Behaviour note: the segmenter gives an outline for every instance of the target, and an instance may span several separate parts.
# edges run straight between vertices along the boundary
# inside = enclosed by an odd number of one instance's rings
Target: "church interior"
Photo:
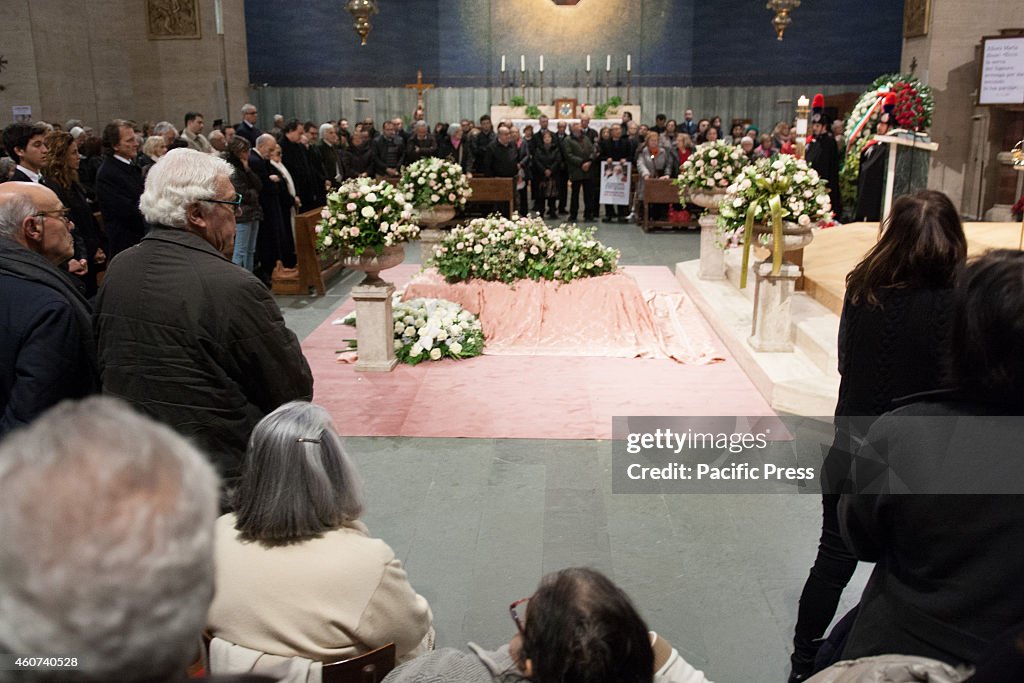
[[[915,489],[894,473],[882,489],[829,481],[825,471],[838,451],[862,464],[869,435],[840,425],[840,415],[884,420],[927,391],[977,399],[952,378],[984,374],[998,347],[1011,360],[991,372],[990,398],[1022,368],[1024,245],[1024,5],[1003,0],[717,0],[307,0],[285,3],[263,0],[11,0],[0,28],[0,113],[10,174],[0,179],[0,244],[25,241],[6,225],[5,180],[46,183],[27,161],[39,121],[75,140],[85,182],[88,139],[110,159],[144,167],[134,205],[153,224],[146,200],[181,147],[207,152],[272,183],[281,234],[270,247],[256,233],[240,262],[241,226],[271,223],[263,188],[254,189],[259,218],[244,218],[245,191],[196,199],[235,211],[234,251],[212,244],[250,283],[286,344],[260,358],[233,359],[224,373],[287,372],[289,353],[310,374],[311,394],[254,389],[239,420],[244,473],[222,469],[215,561],[235,562],[236,577],[210,562],[218,590],[187,657],[192,678],[249,672],[279,681],[280,668],[240,667],[209,639],[315,665],[310,680],[467,681],[1023,681],[1024,594],[1010,578],[1020,567],[1013,539],[1024,540],[1018,473],[1001,477],[1006,489]],[[354,606],[345,559],[332,582],[312,591],[335,555],[302,556],[299,542],[222,544],[223,525],[270,503],[247,501],[261,428],[293,398],[323,406],[347,454],[338,470],[362,485],[362,514],[335,524],[382,541],[395,602]],[[575,566],[597,570],[623,592],[646,628],[671,646],[668,664],[655,645],[645,673],[551,674],[537,633],[553,576]],[[152,234],[117,255],[82,257],[93,272],[80,297],[92,315],[102,384],[92,392],[115,396],[206,449],[195,418],[162,415],[159,396],[131,397],[168,377],[131,355],[156,342],[138,330],[110,347],[131,292],[125,270]],[[632,438],[667,430],[757,431],[769,423],[772,446],[741,465],[729,448],[684,450],[717,475],[691,482],[671,445],[635,455]],[[44,668],[8,666],[7,656],[99,658],[67,647],[101,643],[27,628],[28,606],[0,610],[0,680],[63,680]],[[33,569],[18,545],[48,522],[23,496],[0,509],[0,606]],[[27,278],[0,249],[1,401],[11,403],[24,376],[12,278]],[[430,201],[455,212],[433,222],[413,210],[412,160],[445,159],[467,196]],[[33,420],[0,421],[0,499],[9,497],[18,480]],[[397,635],[373,641],[361,633],[400,619],[412,598],[429,604],[424,628],[406,648]],[[334,224],[389,231],[383,217],[358,212],[367,191],[398,198],[386,249]],[[332,678],[330,662],[361,658],[385,643],[397,645],[379,678]],[[472,314],[432,327],[400,307],[420,298],[445,300]],[[919,259],[938,258],[922,244],[925,232],[957,254],[941,287]],[[1007,416],[1011,435],[1024,431],[1019,395],[960,415]],[[774,466],[815,469],[815,479],[738,480]],[[179,680],[100,668],[66,680]],[[327,608],[297,604],[308,595],[357,611],[353,626]],[[225,290],[204,289],[230,320],[249,300],[230,301]],[[698,158],[718,167],[733,153],[745,169],[729,177],[699,168]],[[964,301],[1010,301],[983,321]],[[85,185],[98,226],[119,222]],[[133,131],[139,159],[123,159],[117,131]],[[596,626],[581,617],[561,629],[584,641]],[[558,658],[600,658],[573,639]],[[981,270],[1012,265],[1017,274],[993,285]],[[307,172],[290,168],[289,145],[311,156]],[[206,367],[183,387],[206,401]],[[456,650],[479,670],[443,670]],[[973,348],[977,363],[958,363],[947,348]],[[347,256],[329,240],[377,249]],[[281,451],[323,440],[297,433]],[[481,350],[460,335],[477,323]],[[31,217],[45,227],[53,209],[37,207]],[[325,494],[310,485],[296,510]],[[226,352],[232,345],[204,338],[197,345]],[[185,357],[163,351],[168,374]],[[160,324],[188,308],[171,301]],[[233,143],[252,134],[236,164]],[[300,197],[308,171],[317,191]],[[131,648],[114,634],[103,647]],[[605,637],[622,644],[625,625]]]

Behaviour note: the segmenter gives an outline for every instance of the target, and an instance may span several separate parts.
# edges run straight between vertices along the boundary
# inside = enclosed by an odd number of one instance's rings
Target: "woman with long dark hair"
[[[895,399],[947,386],[947,352],[950,340],[953,287],[967,256],[966,240],[958,212],[947,196],[931,190],[900,197],[895,201],[880,240],[847,276],[845,301],[840,321],[838,350],[841,379],[836,414],[836,436],[823,472],[823,519],[817,556],[801,594],[794,640],[791,682],[803,681],[813,672],[819,641],[834,616],[841,594],[856,569],[857,560],[840,536],[837,512],[839,494],[848,491],[849,456],[859,445],[876,416],[893,409]]]
[[[232,261],[250,272],[254,271],[256,246],[260,224],[263,217],[263,212],[260,202],[261,181],[249,167],[250,144],[244,137],[236,136],[228,145],[222,156],[233,167],[232,182],[241,202],[236,211],[236,234]]]
[[[106,268],[106,240],[94,217],[94,209],[88,200],[85,189],[79,181],[78,171],[81,160],[76,140],[67,132],[53,131],[45,137],[47,152],[44,161],[42,184],[54,191],[62,203],[68,210],[68,216],[74,224],[75,253],[69,264],[69,269],[79,280],[83,286],[87,297],[92,297],[97,292],[97,273]]]

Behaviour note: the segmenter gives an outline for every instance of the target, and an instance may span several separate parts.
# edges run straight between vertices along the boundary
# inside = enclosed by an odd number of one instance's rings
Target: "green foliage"
[[[528,118],[539,118],[542,113],[538,106],[534,105],[527,106],[525,112]]]
[[[619,254],[617,250],[606,247],[594,239],[595,229],[581,229],[567,224],[555,229],[547,226],[542,219],[525,217],[512,220],[495,215],[487,218],[473,220],[465,226],[453,229],[435,250],[435,264],[439,272],[451,282],[463,281],[474,278],[511,283],[524,279],[561,281],[568,282],[579,278],[595,276],[616,271]]]
[[[525,97],[518,95],[510,97],[510,106],[515,107],[521,107],[526,106],[526,102]]]
[[[602,119],[606,118],[609,105],[608,103],[605,103],[596,105],[593,110],[593,118],[598,119]]]
[[[607,103],[609,105],[612,107],[619,107],[622,103],[622,98],[617,95],[610,97]]]

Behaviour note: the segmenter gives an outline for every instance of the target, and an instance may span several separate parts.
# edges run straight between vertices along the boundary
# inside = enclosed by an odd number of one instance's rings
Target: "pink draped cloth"
[[[404,300],[423,297],[446,299],[457,303],[480,318],[486,340],[485,355],[513,355],[666,358],[689,364],[705,364],[724,360],[723,355],[716,345],[716,339],[693,303],[680,291],[642,292],[636,280],[621,269],[615,273],[563,283],[522,280],[513,285],[479,280],[448,284],[435,269],[429,269],[411,279],[405,289]]]

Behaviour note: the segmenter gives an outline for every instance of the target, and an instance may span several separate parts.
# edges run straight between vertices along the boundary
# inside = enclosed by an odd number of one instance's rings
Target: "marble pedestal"
[[[422,228],[419,235],[421,254],[421,262],[424,267],[428,267],[432,262],[434,258],[434,250],[438,243],[442,240],[446,233],[446,230],[435,228]]]
[[[392,306],[392,298],[395,288],[390,282],[379,285],[358,285],[352,289],[352,297],[356,304],[357,327],[357,360],[355,364],[355,371],[372,372],[390,372],[397,363],[394,346],[394,326]]]
[[[756,283],[752,332],[749,342],[756,352],[792,352],[794,348],[792,324],[792,297],[796,283],[801,273],[800,267],[792,264],[784,263],[778,276],[771,276],[772,263],[768,261],[756,265]]]
[[[725,251],[718,245],[717,224],[716,214],[705,213],[698,220],[701,229],[700,250],[700,263],[699,278],[705,280],[720,280],[725,278]]]

